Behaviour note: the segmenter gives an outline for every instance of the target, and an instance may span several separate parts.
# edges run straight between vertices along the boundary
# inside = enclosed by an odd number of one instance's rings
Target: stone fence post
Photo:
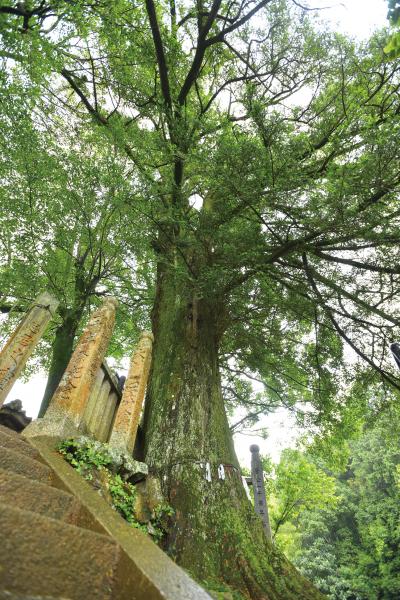
[[[269,518],[268,508],[266,498],[264,483],[263,470],[261,460],[259,453],[259,446],[253,445],[249,447],[252,454],[251,459],[251,473],[254,496],[254,505],[256,513],[259,514],[262,520],[265,532],[269,540],[272,540],[272,536]]]
[[[107,298],[101,307],[92,314],[86,328],[80,338],[62,378],[52,398],[48,409],[44,417],[33,422],[24,430],[23,435],[28,438],[42,435],[66,437],[86,432],[83,418],[87,402],[95,382],[96,375],[101,365],[113,331],[117,301],[113,298]]]
[[[20,374],[43,334],[49,322],[53,316],[58,306],[59,302],[48,293],[44,292],[38,296],[8,340],[6,344],[0,353],[0,407]]]
[[[117,412],[109,442],[110,446],[126,452],[131,455],[133,451],[140,415],[145,393],[151,361],[153,337],[153,334],[149,332],[143,332],[138,345],[132,357],[128,374],[123,391],[121,401],[119,406]]]

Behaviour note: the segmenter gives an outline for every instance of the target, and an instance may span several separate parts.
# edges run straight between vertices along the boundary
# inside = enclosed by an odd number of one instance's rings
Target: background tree
[[[385,48],[386,53],[390,59],[397,59],[400,54],[400,34],[399,30],[400,22],[400,4],[398,0],[388,0],[388,5],[389,9],[388,14],[388,18],[393,28],[395,28],[395,32],[391,35],[389,40]]]
[[[143,288],[141,269],[145,261],[145,251],[141,249],[142,224],[138,217],[134,233],[130,221],[126,217],[126,205],[132,200],[133,190],[125,178],[125,164],[116,158],[112,147],[101,148],[90,130],[75,125],[71,131],[54,111],[43,110],[40,122],[35,123],[35,116],[24,114],[23,101],[24,89],[13,85],[13,107],[7,106],[2,115],[1,126],[3,145],[2,197],[0,201],[2,218],[2,283],[3,311],[24,309],[42,289],[47,289],[60,300],[52,346],[50,365],[47,359],[48,352],[44,346],[41,361],[48,369],[48,380],[39,416],[43,415],[70,358],[75,338],[83,319],[100,297],[109,294],[118,295],[121,303],[119,324],[112,352],[117,358],[130,351],[122,341],[130,330],[128,324],[121,328],[121,320],[129,318],[129,323],[143,324],[146,301]],[[146,264],[146,284],[151,278],[151,266]]]
[[[377,598],[392,600],[398,597],[400,589],[398,558],[399,554],[399,470],[400,454],[398,449],[399,421],[398,411],[392,408],[378,418],[373,427],[367,427],[358,438],[350,443],[350,452],[346,468],[336,475],[336,485],[340,501],[335,505],[322,509],[314,509],[306,511],[292,522],[296,532],[292,545],[287,545],[288,554],[298,567],[332,600],[371,600]]]
[[[337,504],[337,498],[334,479],[321,470],[302,453],[298,450],[286,449],[282,453],[279,464],[276,466],[272,492],[274,499],[272,512],[274,537],[278,534],[281,527],[289,521],[296,522],[302,513],[333,507]]]

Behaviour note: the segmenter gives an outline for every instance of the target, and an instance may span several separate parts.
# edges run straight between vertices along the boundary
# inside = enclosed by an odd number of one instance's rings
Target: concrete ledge
[[[196,583],[153,542],[143,533],[127,524],[89,485],[58,453],[54,448],[55,441],[51,438],[32,438],[31,443],[39,452],[46,463],[55,473],[58,480],[54,484],[72,494],[82,504],[87,516],[86,528],[108,535],[120,546],[121,555],[115,580],[114,597],[120,600],[205,600],[211,600],[210,595]]]
[[[59,416],[46,416],[42,418],[35,419],[25,428],[21,434],[22,437],[26,439],[31,439],[37,437],[46,437],[50,436],[59,439],[64,439],[70,437],[76,437],[82,434],[78,429],[74,422],[66,415],[63,414]]]

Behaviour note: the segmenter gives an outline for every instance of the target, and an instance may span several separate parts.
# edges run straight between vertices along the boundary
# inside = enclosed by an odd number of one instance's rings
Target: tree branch
[[[162,94],[167,107],[170,109],[172,108],[172,101],[169,82],[168,72],[168,68],[157,18],[156,12],[153,0],[146,0],[146,7],[152,33],[153,40],[155,48],[160,77]]]

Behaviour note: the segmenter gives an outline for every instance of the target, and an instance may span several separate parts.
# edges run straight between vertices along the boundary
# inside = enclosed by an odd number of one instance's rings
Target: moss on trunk
[[[199,581],[215,582],[222,581],[246,597],[258,600],[318,599],[322,597],[266,539],[261,523],[245,494],[222,397],[218,361],[218,348],[222,329],[223,307],[215,298],[196,298],[189,284],[185,284],[173,271],[163,266],[159,268],[157,294],[153,315],[153,327],[155,339],[144,421],[145,455],[152,473],[159,477],[165,499],[175,510],[174,524],[165,542],[165,550]],[[225,479],[218,477],[218,465],[224,465]]]
[[[38,416],[40,418],[44,416],[50,403],[50,401],[60,381],[68,364],[72,354],[75,335],[82,315],[71,315],[66,316],[63,320],[62,324],[58,327],[56,333],[52,346],[52,352],[50,366],[45,390]]]

